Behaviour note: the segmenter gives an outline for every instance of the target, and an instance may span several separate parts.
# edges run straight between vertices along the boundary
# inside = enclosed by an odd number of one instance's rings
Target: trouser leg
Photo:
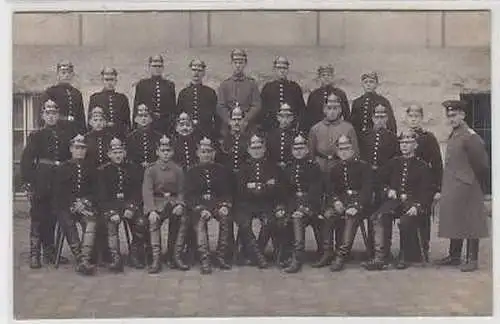
[[[423,260],[427,262],[429,261],[430,239],[431,235],[431,224],[432,224],[430,215],[426,215],[422,217],[421,226],[419,229],[421,234],[422,244],[424,255],[426,259],[427,260]]]
[[[436,264],[442,266],[455,266],[460,264],[461,260],[461,253],[463,245],[463,240],[461,239],[450,239],[449,248],[449,255],[441,259],[435,261]]]
[[[96,236],[94,245],[94,249],[92,253],[92,259],[93,263],[110,263],[111,259],[108,243],[108,232],[107,228],[106,223],[102,215],[98,215],[96,222]]]
[[[200,256],[200,263],[201,265],[200,270],[201,274],[208,274],[212,273],[212,269],[210,261],[210,255],[208,234],[207,221],[198,216],[198,218],[195,223],[197,235],[198,252]]]
[[[30,234],[29,232],[30,240],[30,268],[37,269],[41,268],[41,263],[40,259],[41,255],[41,249],[40,226],[40,222],[32,217],[30,221]]]
[[[177,268],[184,271],[189,269],[189,266],[184,262],[182,254],[183,253],[187,238],[189,226],[188,214],[184,214],[180,216],[173,216],[179,218],[179,227],[174,248],[174,252],[173,259]]]
[[[146,237],[148,233],[148,222],[146,218],[141,215],[131,220],[127,220],[131,231],[132,237],[130,256],[130,261],[132,266],[138,269],[143,269],[145,266],[145,247]]]
[[[355,236],[359,225],[362,220],[357,217],[348,217],[342,222],[341,226],[344,225],[343,233],[342,242],[337,250],[335,261],[331,267],[331,271],[339,271],[343,269],[345,262],[351,251]]]
[[[415,248],[415,242],[413,242],[418,228],[418,218],[410,216],[402,216],[399,223],[400,235],[400,253],[396,267],[402,269],[407,267],[408,263],[412,261],[412,259]],[[420,249],[420,247],[417,248]]]
[[[238,224],[239,229],[241,229],[241,236],[243,240],[243,245],[246,246],[249,251],[255,259],[259,268],[263,268],[267,267],[267,263],[255,237],[253,232],[252,225],[252,217],[249,215],[239,215]]]
[[[39,216],[40,224],[40,234],[43,252],[43,260],[45,264],[53,264],[55,261],[55,246],[54,242],[55,232],[56,216],[51,208],[50,199],[40,200],[36,202],[36,208],[37,219]]]
[[[169,220],[168,229],[167,245],[166,260],[167,264],[171,267],[175,267],[175,263],[173,259],[175,244],[180,225],[180,218],[178,217],[173,217]]]
[[[386,235],[385,231],[387,227],[385,226],[386,218],[393,218],[389,215],[383,214],[379,214],[373,219],[374,241],[374,259],[367,262],[364,262],[360,265],[368,270],[383,270],[387,268],[387,263],[385,259],[386,255],[386,249],[385,245],[386,241]]]
[[[110,250],[111,256],[111,262],[109,266],[109,269],[114,272],[123,272],[123,264],[121,255],[119,237],[118,232],[119,234],[119,229],[120,221],[116,222],[110,220],[108,223],[108,245]]]
[[[470,272],[474,271],[478,269],[478,261],[479,243],[479,239],[467,239],[466,242],[466,257],[464,261],[461,266],[461,271],[464,272]]]
[[[80,272],[87,275],[92,275],[95,269],[91,263],[92,251],[94,250],[94,246],[96,234],[96,222],[94,218],[88,218],[81,222],[83,231],[83,235],[81,243],[81,248],[80,250],[81,254],[80,263],[77,269]]]
[[[232,220],[229,215],[225,216],[220,216],[218,220],[219,220],[219,232],[217,245],[216,252],[216,257],[218,262],[221,269],[225,269],[227,270],[231,268],[231,265],[228,263],[226,261],[227,252],[229,248],[229,238],[230,236],[229,231],[231,224]]]

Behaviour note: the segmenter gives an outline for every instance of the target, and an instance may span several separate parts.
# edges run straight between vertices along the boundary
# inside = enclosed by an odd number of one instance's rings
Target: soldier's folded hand
[[[117,214],[115,214],[111,216],[110,219],[113,223],[119,223],[120,221],[120,216]]]
[[[85,208],[85,206],[81,200],[79,199],[78,199],[73,203],[73,207],[72,205],[74,212],[76,212],[81,213]]]
[[[358,212],[358,210],[356,208],[352,207],[350,208],[348,208],[345,212],[346,215],[351,217],[356,215]]]
[[[397,198],[397,194],[395,190],[391,189],[388,192],[388,198],[391,199],[395,199]]]
[[[301,218],[305,215],[300,211],[295,211],[294,213],[293,211],[292,218],[296,219],[299,218]]]
[[[411,216],[416,216],[417,214],[417,208],[413,206],[413,207],[410,208],[406,213],[406,215]]]
[[[177,216],[178,216],[182,215],[184,211],[184,207],[181,205],[179,204],[177,205],[173,208],[172,213]]]
[[[160,217],[158,213],[156,211],[152,211],[152,213],[151,211],[148,217],[150,223],[153,223],[158,221]]]
[[[285,210],[281,209],[277,210],[275,214],[277,218],[281,218],[285,216]]]
[[[228,207],[224,206],[222,206],[219,210],[219,212],[218,210],[220,216],[224,217],[228,215],[229,214],[229,210]]]
[[[201,211],[200,215],[202,219],[203,220],[208,221],[211,217],[212,216],[210,212],[207,210],[205,209]]]
[[[134,215],[134,212],[132,210],[128,209],[127,209],[124,211],[124,215],[123,213],[124,218],[128,219],[132,219]]]
[[[327,208],[324,213],[324,218],[329,219],[333,217],[334,216],[334,212],[333,208]]]
[[[440,192],[436,192],[434,196],[434,200],[440,200],[441,196]]]
[[[345,209],[343,203],[340,201],[336,201],[334,204],[335,211],[340,214],[342,214],[343,213]]]
[[[269,179],[266,183],[268,183],[266,184],[272,186],[276,184],[276,182],[274,178]]]
[[[247,184],[247,188],[250,189],[255,189],[256,187],[256,183],[254,182],[248,182]]]

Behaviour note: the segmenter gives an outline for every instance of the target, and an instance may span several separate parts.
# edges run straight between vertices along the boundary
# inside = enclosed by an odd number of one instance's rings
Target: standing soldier
[[[94,171],[95,173],[98,167],[108,162],[107,147],[113,137],[108,128],[105,128],[107,124],[106,118],[104,111],[101,107],[95,106],[89,113],[89,125],[90,131],[85,136],[87,147],[86,159]],[[100,255],[102,261],[110,261],[110,254],[108,246],[107,229],[107,223],[105,222],[103,217],[97,217],[95,250],[93,256],[94,261],[98,263],[98,255]]]
[[[96,208],[95,190],[96,180],[96,169],[85,159],[87,144],[84,136],[79,134],[72,139],[70,147],[72,159],[63,163],[55,172],[54,191],[53,190],[54,207],[59,222],[68,242],[70,248],[76,260],[76,271],[86,275],[92,275],[95,269],[90,263],[91,255],[94,245],[97,213]],[[81,223],[83,230],[83,237],[80,241],[76,224]]]
[[[432,200],[432,184],[429,178],[430,171],[427,165],[415,156],[415,151],[417,146],[416,135],[413,131],[409,130],[400,134],[400,148],[402,155],[391,160],[380,170],[378,176],[384,188],[385,195],[384,201],[378,210],[372,215],[375,239],[375,254],[373,259],[367,262],[363,262],[361,266],[369,270],[383,270],[387,268],[386,251],[385,245],[387,236],[384,218],[399,219],[400,239],[400,251],[396,265],[396,269],[405,269],[409,266],[409,262],[417,260],[411,254],[412,248],[416,246],[420,250],[422,242],[419,238],[416,243],[412,238],[421,236],[415,234],[421,222],[420,218],[425,216]]]
[[[356,233],[359,226],[364,226],[363,221],[365,212],[370,205],[372,196],[372,176],[373,172],[369,164],[359,159],[354,153],[351,139],[343,135],[338,139],[336,144],[338,149],[337,153],[341,161],[331,171],[329,181],[331,185],[328,191],[327,208],[324,213],[325,223],[323,229],[323,236],[325,244],[323,256],[315,266],[319,267],[327,265],[333,256],[333,243],[331,239],[333,230],[337,226],[344,226],[340,245],[336,251],[335,260],[329,269],[332,271],[341,271],[344,267],[345,262],[351,250]],[[344,219],[343,224],[338,224],[340,219]]]
[[[293,231],[293,243],[292,262],[283,270],[288,273],[295,273],[301,270],[303,261],[305,246],[305,228],[310,224],[316,223],[316,220],[321,210],[322,184],[320,180],[322,176],[320,166],[313,160],[309,159],[309,152],[306,140],[301,134],[294,139],[292,146],[292,150],[293,158],[290,164],[285,168],[286,182],[288,187],[285,191],[287,195],[287,213],[285,223],[291,223]],[[281,238],[287,243],[287,229],[283,227],[282,221],[280,232],[282,232]]]
[[[275,119],[280,108],[285,104],[289,105],[293,114],[297,117],[292,127],[299,125],[305,112],[305,104],[302,90],[296,82],[287,79],[290,63],[286,57],[278,56],[273,63],[277,76],[276,80],[266,83],[261,92],[262,107],[260,124],[261,124],[264,131],[267,132],[278,127],[279,122]]]
[[[65,60],[57,63],[57,75],[58,83],[46,89],[42,97],[42,102],[46,102],[49,98],[56,103],[59,109],[60,120],[64,121],[73,126],[74,132],[84,134],[86,131],[86,123],[82,95],[80,91],[71,85],[71,82],[74,76],[74,68],[71,62]]]
[[[433,186],[434,199],[438,199],[441,188],[441,184],[443,173],[443,165],[440,148],[439,144],[435,136],[432,132],[423,129],[421,125],[424,112],[421,106],[414,104],[408,107],[406,111],[407,120],[410,127],[417,135],[417,144],[418,144],[415,155],[423,161],[427,163],[430,168]],[[430,246],[431,222],[431,214],[422,218],[421,230],[423,242],[423,247],[427,262]]]
[[[43,128],[32,133],[29,137],[21,157],[21,174],[23,185],[31,204],[30,213],[30,267],[36,269],[41,267],[40,255],[43,246],[43,260],[44,264],[55,263],[54,231],[56,222],[56,216],[51,205],[54,173],[57,166],[70,158],[69,143],[74,134],[73,128],[59,122],[59,110],[57,104],[49,99],[43,103],[42,112]],[[63,258],[63,262],[69,261]]]
[[[206,63],[198,59],[194,59],[190,62],[190,66],[192,73],[191,84],[187,87],[181,90],[179,94],[177,108],[177,115],[184,111],[191,116],[195,128],[199,133],[217,140],[220,135],[220,120],[216,110],[217,104],[217,96],[215,91],[211,88],[202,84],[203,79],[205,75]]]
[[[160,259],[161,251],[161,225],[167,218],[171,223],[173,219],[178,218],[180,225],[175,233],[169,233],[168,241],[171,241],[170,235],[174,235],[175,251],[173,258],[178,269],[187,270],[190,268],[181,260],[181,254],[184,243],[188,225],[188,221],[183,198],[184,184],[184,174],[182,168],[172,161],[171,159],[174,154],[170,139],[164,135],[160,140],[157,150],[158,160],[145,170],[144,179],[142,189],[144,205],[144,213],[149,220],[149,232],[151,237],[152,255],[152,263],[148,271],[150,273],[158,273],[161,269],[161,263]]]
[[[372,119],[373,125],[373,129],[368,129],[360,139],[360,158],[369,164],[374,172],[373,197],[371,206],[365,206],[365,212],[371,213],[377,210],[384,200],[383,185],[377,182],[379,170],[389,161],[396,156],[400,155],[398,139],[396,134],[387,129],[388,116],[386,107],[379,103],[374,109],[374,113]],[[392,239],[392,227],[393,223],[390,218],[384,218],[387,220],[385,233],[387,234],[385,245],[387,253],[387,259],[391,256],[390,252]],[[373,255],[374,238],[373,233],[373,224],[370,218],[368,222],[369,255]]]
[[[160,55],[150,56],[148,60],[151,77],[139,81],[136,86],[135,91],[133,116],[134,122],[139,110],[139,105],[144,104],[151,109],[151,112],[154,117],[153,129],[161,133],[171,134],[173,130],[173,124],[175,119],[176,103],[176,97],[175,84],[171,81],[163,78],[162,74],[164,70],[164,58]]]
[[[488,175],[488,167],[489,163],[483,140],[464,122],[466,105],[463,101],[450,100],[442,103],[446,110],[447,119],[453,130],[448,140],[442,186],[440,208],[439,237],[450,238],[449,255],[437,263],[441,265],[459,265],[460,263],[463,240],[466,239],[466,258],[461,265],[461,271],[468,272],[476,270],[478,266],[479,238],[488,237],[488,222],[484,204],[484,193],[483,186]]]
[[[101,107],[104,111],[110,133],[123,139],[130,130],[131,129],[129,101],[125,94],[116,92],[117,78],[117,69],[106,67],[101,70],[101,77],[103,84],[103,90],[95,93],[90,96],[89,103],[89,111],[96,107]]]
[[[388,117],[387,128],[395,134],[397,134],[397,127],[394,113],[389,101],[384,97],[376,92],[379,82],[378,74],[375,72],[371,72],[362,74],[361,79],[362,86],[365,93],[361,96],[355,99],[352,104],[351,118],[351,122],[356,131],[358,138],[364,137],[365,132],[373,128],[373,124],[372,117],[374,112],[374,108],[379,104],[386,107]]]
[[[217,111],[222,123],[221,127],[223,137],[228,131],[230,113],[237,105],[242,109],[244,117],[241,124],[241,128],[244,133],[248,130],[250,134],[256,126],[261,108],[261,100],[258,86],[255,80],[245,75],[244,69],[247,64],[247,56],[246,52],[240,49],[233,49],[230,54],[233,67],[233,75],[222,82],[218,90],[218,96]]]
[[[233,188],[228,184],[232,182],[232,176],[231,171],[220,164],[214,162],[215,154],[215,150],[212,141],[205,137],[200,141],[197,153],[199,160],[199,164],[187,171],[186,178],[186,200],[192,211],[191,215],[193,223],[197,231],[198,251],[200,255],[201,269],[201,274],[208,274],[212,272],[211,264],[207,223],[212,217],[219,221],[219,229],[216,256],[218,263],[221,269],[231,269],[231,265],[226,262],[225,258],[228,247],[228,243],[231,215]]]
[[[333,85],[334,69],[332,65],[325,66],[319,66],[317,71],[321,86],[310,93],[307,103],[306,114],[301,122],[303,123],[302,130],[308,133],[312,126],[323,119],[323,108],[327,101],[328,96],[333,93],[339,100],[341,108],[341,117],[346,121],[350,121],[350,112],[348,99],[344,91],[338,88]]]
[[[108,226],[108,242],[112,260],[109,269],[114,272],[123,272],[123,264],[120,249],[118,231],[121,222],[126,221],[130,228],[132,236],[130,258],[132,265],[138,269],[144,268],[144,242],[146,234],[146,226],[147,222],[142,213],[142,194],[141,190],[142,186],[143,170],[140,166],[129,162],[125,161],[126,151],[123,142],[117,138],[113,138],[109,144],[108,156],[111,161],[99,167],[98,175],[99,205]]]

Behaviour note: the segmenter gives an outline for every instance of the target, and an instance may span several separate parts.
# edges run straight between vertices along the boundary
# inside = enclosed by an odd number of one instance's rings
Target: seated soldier
[[[171,223],[173,219],[178,219],[178,225],[177,232],[173,233],[169,231],[168,235],[175,235],[173,241],[179,243],[174,248],[173,258],[178,269],[187,270],[190,268],[181,260],[181,254],[188,226],[187,217],[185,214],[183,196],[184,176],[182,168],[172,161],[173,152],[172,143],[165,135],[160,139],[157,151],[158,160],[145,170],[144,179],[142,189],[144,205],[144,214],[149,220],[149,229],[152,248],[152,263],[148,270],[149,273],[158,273],[161,269],[161,263],[160,259],[161,251],[161,225],[167,218]],[[173,240],[168,236],[168,242]]]
[[[216,255],[217,260],[221,269],[230,270],[232,266],[225,261],[225,257],[228,247],[228,243],[230,223],[232,221],[230,213],[233,201],[233,187],[227,184],[233,181],[231,171],[220,164],[214,162],[215,154],[215,150],[212,141],[205,137],[200,141],[197,152],[199,160],[199,164],[188,170],[186,174],[186,200],[191,212],[191,221],[194,225],[197,233],[198,250],[200,257],[202,274],[210,274],[212,270],[209,251],[209,244],[207,223],[212,217],[219,221],[219,226],[218,241]]]
[[[143,173],[141,166],[131,163],[125,161],[126,150],[121,140],[117,138],[113,138],[109,144],[108,155],[110,161],[99,168],[98,175],[99,205],[104,216],[108,223],[108,242],[111,254],[112,261],[108,268],[114,272],[123,272],[123,264],[120,249],[118,233],[119,226],[122,220],[126,221],[129,225],[132,235],[130,258],[132,265],[139,269],[144,268],[144,247],[146,232],[146,220],[143,216],[141,211],[142,205],[142,197],[141,193]]]
[[[336,253],[335,261],[330,268],[331,271],[341,271],[344,267],[345,262],[351,250],[358,226],[362,225],[364,213],[370,204],[372,195],[372,170],[369,164],[361,160],[353,152],[351,138],[342,135],[337,142],[337,153],[341,161],[331,170],[329,182],[331,187],[328,193],[328,207],[324,214],[325,221],[323,237],[328,238],[325,242],[325,255],[322,259],[324,265],[326,265],[326,259],[332,255],[333,247],[333,243],[331,239],[333,228],[336,226],[343,226],[343,235],[341,243]],[[344,223],[337,222],[343,217]]]
[[[374,229],[375,251],[374,259],[361,265],[368,270],[383,270],[387,268],[384,251],[385,247],[386,228],[384,218],[388,217],[399,219],[400,239],[400,251],[396,267],[398,269],[404,269],[408,267],[410,261],[409,256],[412,246],[411,238],[416,237],[420,238],[420,232],[415,235],[420,223],[420,218],[426,216],[432,199],[433,191],[429,167],[421,160],[415,157],[415,151],[417,147],[416,134],[411,130],[403,132],[400,136],[400,149],[403,156],[394,158],[378,171],[379,182],[384,186],[385,200],[379,208],[372,216]],[[423,242],[420,239],[416,242],[421,250]]]
[[[305,229],[312,221],[317,219],[321,209],[322,187],[321,179],[322,175],[319,165],[313,160],[309,159],[307,143],[306,139],[301,135],[294,138],[292,146],[292,154],[293,158],[285,170],[286,186],[287,214],[283,216],[284,220],[278,222],[280,229],[281,237],[284,241],[282,247],[288,243],[289,232],[286,224],[291,224],[292,230],[293,246],[291,263],[283,270],[288,273],[295,273],[301,270],[304,259],[303,257],[305,248]],[[280,213],[275,216],[280,216]]]
[[[85,158],[87,147],[86,138],[81,135],[77,135],[70,142],[70,151],[72,156],[71,160],[64,162],[61,166],[56,169],[55,175],[53,197],[54,203],[54,207],[57,212],[57,217],[70,248],[76,260],[76,271],[86,275],[93,275],[95,268],[90,263],[91,254],[94,246],[97,213],[95,207],[95,196],[93,188],[95,184],[95,170]],[[77,221],[82,225],[83,233],[83,237],[81,242],[76,225]]]

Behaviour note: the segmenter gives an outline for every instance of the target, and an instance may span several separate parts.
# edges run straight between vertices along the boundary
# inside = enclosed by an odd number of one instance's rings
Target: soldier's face
[[[105,128],[106,123],[105,119],[101,116],[95,116],[91,118],[90,122],[90,126],[95,130],[101,130]]]
[[[307,147],[308,146],[299,146],[295,147],[295,145],[292,149],[292,155],[297,159],[303,159],[307,156],[309,151]]]
[[[110,75],[106,75],[102,77],[103,83],[104,88],[108,90],[114,90],[116,87],[117,81],[117,77],[115,76]]]
[[[265,146],[261,145],[263,146],[251,147],[249,147],[248,150],[249,155],[253,158],[256,159],[260,159],[264,157],[266,151]]]
[[[235,59],[237,60],[233,60],[232,62],[234,74],[239,74],[243,73],[244,69],[246,65],[246,61],[242,59]]]
[[[366,79],[362,80],[362,86],[365,92],[374,92],[378,86],[378,82],[375,80],[371,78],[364,78]]]
[[[387,122],[388,120],[387,115],[379,115],[377,114],[373,116],[372,120],[374,125],[374,129],[377,129],[386,128]]]
[[[43,111],[42,114],[42,119],[44,120],[45,124],[49,126],[53,126],[56,125],[59,119],[59,112],[54,110],[51,110],[47,111]]]
[[[160,63],[153,63],[149,65],[150,74],[153,76],[161,76],[164,70],[164,65]]]
[[[336,102],[328,102],[324,107],[323,111],[325,116],[328,121],[334,121],[338,119],[339,119],[341,112],[341,108],[340,103],[335,101]]]
[[[412,128],[418,128],[421,124],[423,117],[421,113],[417,111],[409,111],[407,114],[407,119],[408,125]]]
[[[204,164],[205,163],[211,163],[215,158],[215,150],[211,149],[213,148],[208,148],[202,147],[197,150],[197,153],[200,163]]]
[[[284,64],[279,64],[275,66],[275,69],[277,77],[281,79],[286,79],[289,71],[289,69],[288,65]]]
[[[232,118],[229,122],[230,126],[233,131],[237,131],[237,132],[241,130],[241,128],[242,118]]]
[[[108,156],[111,161],[116,164],[120,164],[124,161],[126,154],[125,155],[125,150],[121,149],[113,149],[108,152]]]
[[[465,117],[465,113],[461,111],[450,111],[445,115],[447,115],[447,119],[448,123],[452,128],[456,128],[460,126],[462,124]]]
[[[192,122],[188,119],[182,119],[177,122],[176,129],[177,133],[183,134],[187,134],[192,132],[193,128]]]
[[[288,128],[292,123],[294,119],[294,118],[293,114],[279,114],[278,113],[277,118],[279,125],[279,127],[282,129]]]
[[[70,146],[70,150],[73,159],[84,159],[87,151],[87,147],[86,146],[78,145],[72,145]]]
[[[174,154],[174,152],[172,148],[171,147],[161,146],[157,149],[157,154],[160,160],[164,162],[167,162],[171,160]]]
[[[191,70],[192,80],[193,83],[198,84],[196,83],[201,83],[205,75],[205,71],[202,69],[196,68]]]
[[[148,114],[138,114],[135,119],[135,121],[138,125],[142,127],[146,127],[148,125],[152,122],[151,116]]]
[[[400,149],[402,154],[405,155],[410,155],[414,153],[416,149],[417,145],[416,141],[414,140],[401,140],[400,143]]]
[[[342,160],[347,160],[353,157],[354,153],[353,148],[352,150],[352,145],[348,145],[344,146],[338,147],[337,152],[338,157]]]
[[[333,74],[332,74],[329,72],[321,72],[319,75],[319,79],[322,86],[331,84],[333,81]]]
[[[59,69],[57,73],[57,77],[59,82],[64,83],[70,83],[74,75],[74,72],[70,70],[66,69]]]

